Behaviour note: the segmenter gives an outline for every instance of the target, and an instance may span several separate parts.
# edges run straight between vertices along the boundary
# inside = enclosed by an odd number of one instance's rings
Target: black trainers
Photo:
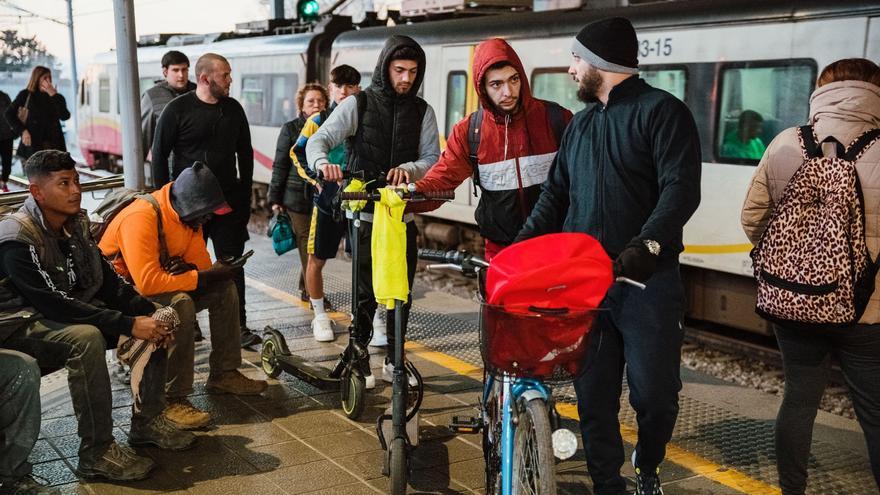
[[[636,452],[634,451],[632,455],[632,462],[636,475],[636,495],[663,495],[659,473],[660,470],[658,466],[653,472],[640,469],[636,464]]]
[[[20,478],[9,480],[0,478],[0,495],[61,495],[60,490],[40,483],[30,474]]]
[[[242,326],[241,337],[241,347],[244,348],[252,347],[258,345],[262,343],[262,338],[251,330],[245,326]]]
[[[170,423],[164,414],[159,414],[149,422],[145,424],[144,423],[132,424],[128,438],[129,445],[136,446],[155,446],[161,449],[167,450],[178,451],[187,449],[193,446],[196,441],[195,435],[188,431],[179,430]]]
[[[112,481],[128,481],[145,479],[155,466],[154,461],[150,458],[139,456],[130,449],[114,442],[96,462],[89,464],[80,459],[77,473],[84,478],[105,478]]]

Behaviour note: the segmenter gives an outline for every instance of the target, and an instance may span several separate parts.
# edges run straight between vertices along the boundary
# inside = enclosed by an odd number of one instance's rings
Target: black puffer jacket
[[[296,213],[308,214],[312,209],[312,187],[295,171],[290,155],[291,148],[295,145],[304,125],[307,120],[307,116],[300,115],[297,119],[287,122],[282,127],[277,142],[272,171],[272,176],[269,188],[269,204],[279,204]]]

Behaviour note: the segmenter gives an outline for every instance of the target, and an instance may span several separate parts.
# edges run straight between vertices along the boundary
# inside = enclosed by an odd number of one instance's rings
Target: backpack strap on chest
[[[478,153],[481,139],[480,132],[481,126],[483,119],[483,109],[481,105],[477,110],[470,115],[468,126],[468,158],[472,166],[473,190],[474,197],[477,197],[477,188],[480,184],[478,165]]]
[[[817,141],[811,125],[806,125],[798,128],[797,132],[803,155],[805,160],[809,160],[815,158],[820,158],[824,156],[820,145]]]
[[[145,194],[138,194],[136,198],[143,200],[150,204],[154,210],[157,216],[158,236],[160,250],[159,255],[160,264],[164,267],[169,259],[170,258],[163,226],[162,216],[160,206],[156,199],[150,194],[143,193]]]

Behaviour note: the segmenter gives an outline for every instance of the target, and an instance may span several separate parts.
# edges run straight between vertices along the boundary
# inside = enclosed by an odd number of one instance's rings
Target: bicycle
[[[577,438],[573,432],[560,426],[561,421],[556,409],[550,381],[562,382],[572,380],[579,374],[588,348],[590,326],[599,309],[540,308],[533,306],[515,309],[488,304],[486,300],[485,273],[489,266],[489,262],[463,251],[443,251],[420,249],[418,258],[439,264],[429,265],[427,269],[453,269],[469,277],[478,277],[481,297],[480,332],[480,347],[484,365],[483,390],[478,418],[456,416],[449,428],[458,433],[481,433],[486,473],[486,493],[491,494],[510,495],[529,494],[552,495],[556,493],[554,456],[564,461],[577,451]],[[556,347],[547,347],[535,342],[534,337],[541,336],[557,338]],[[535,355],[535,349],[552,349],[550,354]]]
[[[403,309],[404,301],[394,300],[394,319],[395,337],[393,345],[393,361],[391,415],[383,414],[377,420],[376,428],[380,443],[385,453],[383,474],[390,477],[392,495],[401,495],[405,493],[408,482],[410,450],[418,443],[417,416],[424,394],[422,377],[412,363],[404,362]],[[454,198],[454,191],[443,191],[427,193],[419,193],[414,191],[411,184],[409,189],[395,189],[396,193],[405,201],[442,200],[450,200]],[[338,199],[345,201],[380,201],[382,195],[376,190],[359,192],[341,192]],[[410,395],[407,372],[415,377],[418,384],[414,396]],[[407,424],[416,424],[415,438],[411,438],[407,429]],[[384,423],[391,419],[390,439],[386,439]],[[355,229],[359,226],[360,221],[356,212],[354,218]],[[353,304],[353,314],[357,307]],[[407,404],[413,404],[408,409]]]

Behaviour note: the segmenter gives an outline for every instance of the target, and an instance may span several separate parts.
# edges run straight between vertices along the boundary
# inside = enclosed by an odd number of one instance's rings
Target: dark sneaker
[[[246,327],[242,327],[241,338],[241,347],[243,348],[252,347],[262,343],[262,338],[252,331]]]
[[[7,480],[0,477],[0,495],[61,495],[61,491],[55,488],[47,486],[36,481],[37,480],[31,474],[12,480]]]
[[[202,428],[206,426],[211,422],[211,418],[210,414],[197,408],[187,399],[180,399],[178,400],[169,401],[168,405],[163,412],[167,420],[176,428],[182,430],[193,430]]]
[[[204,339],[204,337],[198,321],[195,322],[194,333],[194,342],[202,342]]]
[[[255,380],[247,378],[237,370],[232,370],[209,375],[207,382],[207,390],[212,393],[228,393],[236,395],[258,395],[267,389],[267,382],[263,380]]]
[[[150,458],[139,456],[130,449],[122,446],[114,442],[97,461],[91,464],[87,464],[80,460],[77,472],[80,476],[87,478],[104,478],[114,481],[120,481],[141,480],[146,478],[155,465],[154,461]]]
[[[195,435],[189,432],[176,428],[169,422],[164,414],[159,414],[149,422],[145,424],[136,424],[133,422],[128,438],[128,443],[133,446],[155,446],[161,449],[176,451],[188,449],[194,445],[196,441]]]
[[[643,470],[636,465],[636,452],[634,451],[632,455],[632,463],[634,467],[636,475],[636,495],[663,495],[663,491],[661,487],[661,483],[659,475],[660,470],[658,466],[652,471]]]

